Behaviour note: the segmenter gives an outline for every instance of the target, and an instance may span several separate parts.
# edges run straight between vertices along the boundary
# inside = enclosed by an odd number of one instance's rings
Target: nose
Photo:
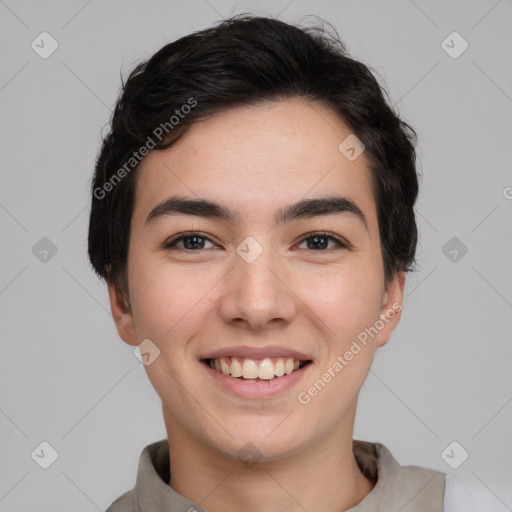
[[[226,277],[225,285],[221,301],[220,313],[224,322],[240,327],[245,327],[256,331],[276,328],[280,325],[282,327],[290,323],[296,314],[298,297],[294,294],[289,273],[284,264],[280,264],[270,249],[264,249],[258,258],[250,263],[246,261],[236,253],[234,257],[234,267]]]

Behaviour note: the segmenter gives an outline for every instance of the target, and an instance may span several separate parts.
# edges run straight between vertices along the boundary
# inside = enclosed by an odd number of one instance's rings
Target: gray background
[[[377,351],[374,365],[361,393],[354,437],[384,443],[402,464],[415,464],[442,470],[481,487],[496,503],[498,510],[512,510],[512,383],[511,368],[512,270],[512,176],[510,164],[512,125],[512,1],[371,1],[285,0],[263,2],[222,0],[158,1],[0,1],[0,42],[2,47],[0,85],[1,152],[0,225],[2,244],[0,275],[0,333],[2,342],[0,421],[1,452],[0,511],[104,511],[113,500],[133,486],[140,452],[145,445],[166,437],[159,400],[131,348],[118,338],[109,310],[106,286],[93,275],[86,257],[90,178],[101,137],[120,87],[120,75],[170,41],[236,13],[249,12],[273,16],[298,24],[306,14],[318,15],[334,25],[355,57],[370,65],[386,83],[394,104],[419,134],[418,164],[422,173],[422,189],[417,209],[420,229],[417,272],[408,277],[403,319],[388,345]],[[30,45],[45,30],[59,43],[57,51],[44,60]],[[470,44],[459,58],[450,57],[440,44],[455,30]],[[30,455],[45,440],[59,453],[49,469],[42,469]],[[453,470],[440,455],[453,440],[460,444],[450,454],[453,465],[466,449],[470,458]],[[58,252],[44,255],[45,237],[51,240]],[[448,43],[458,50],[461,40]]]

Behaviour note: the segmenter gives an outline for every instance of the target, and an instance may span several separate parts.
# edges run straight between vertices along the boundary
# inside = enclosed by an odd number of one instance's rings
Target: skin
[[[159,349],[161,355],[146,367],[147,375],[161,399],[172,461],[171,488],[212,512],[320,510],[330,512],[345,510],[358,504],[376,485],[360,472],[352,451],[353,430],[358,393],[369,371],[376,348],[385,345],[400,319],[399,311],[306,406],[298,402],[297,394],[308,389],[349,348],[354,338],[402,300],[405,275],[398,271],[389,283],[385,284],[375,200],[370,187],[370,173],[365,154],[350,162],[337,147],[352,132],[332,110],[320,104],[294,99],[232,109],[195,124],[177,144],[164,151],[152,151],[139,166],[128,256],[128,297],[124,297],[111,281],[108,285],[112,311],[120,337],[131,346],[149,338]],[[241,399],[217,387],[197,357],[209,351],[242,344],[253,346],[283,345],[309,354],[314,362],[297,385],[270,399]],[[295,220],[281,225],[274,225],[274,211],[297,200],[332,195],[341,195],[355,202],[365,215],[367,226],[354,215],[343,213]],[[144,224],[149,212],[161,201],[174,194],[215,200],[239,212],[236,224],[190,215],[168,215]],[[162,247],[174,234],[199,230],[208,236],[198,248],[186,249],[183,240],[170,249]],[[250,265],[235,252],[238,245],[249,235],[258,241],[264,252]],[[352,248],[338,247],[334,241],[321,240],[320,250],[303,235],[324,229],[349,242]],[[249,442],[258,449],[259,461],[249,467],[237,458],[237,452]]]

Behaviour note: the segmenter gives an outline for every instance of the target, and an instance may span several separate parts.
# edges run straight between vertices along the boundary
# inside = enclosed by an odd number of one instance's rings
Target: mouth
[[[297,372],[298,372],[313,362],[310,360],[302,360],[292,357],[267,357],[260,359],[255,359],[230,356],[225,357],[209,358],[201,359],[201,362],[217,372],[224,375],[241,381],[270,382],[277,380]]]

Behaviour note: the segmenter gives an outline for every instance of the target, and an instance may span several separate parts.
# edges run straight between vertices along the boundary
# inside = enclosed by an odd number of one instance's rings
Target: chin
[[[245,422],[237,422],[237,430],[227,430],[233,433],[233,437],[226,435],[212,442],[216,449],[228,457],[244,461],[258,460],[260,462],[270,462],[277,461],[292,455],[304,445],[304,429],[294,429],[292,425],[284,426],[281,422],[286,423],[282,417],[278,420],[274,419],[263,422],[256,426],[254,424],[254,418]]]

